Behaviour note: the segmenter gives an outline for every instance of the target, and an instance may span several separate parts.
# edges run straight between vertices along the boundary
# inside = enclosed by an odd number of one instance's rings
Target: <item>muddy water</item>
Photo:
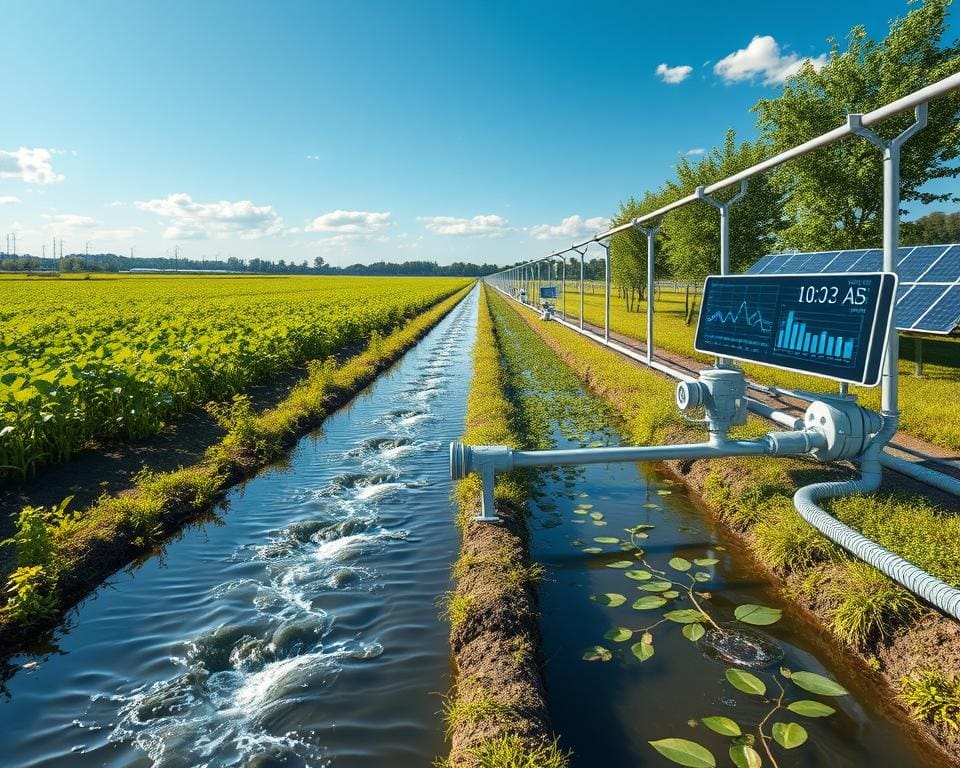
[[[549,571],[540,591],[549,708],[564,747],[574,750],[573,768],[618,768],[672,765],[647,742],[669,738],[692,740],[711,751],[719,765],[730,765],[731,738],[715,734],[698,721],[709,716],[729,717],[751,736],[765,766],[773,765],[756,736],[758,724],[772,708],[779,680],[786,692],[785,702],[814,699],[837,709],[830,717],[810,718],[780,709],[765,726],[769,737],[773,722],[800,723],[809,734],[806,743],[789,750],[770,744],[779,768],[861,766],[898,768],[943,766],[943,760],[880,699],[866,669],[857,667],[802,613],[783,599],[743,547],[688,498],[682,487],[651,468],[627,463],[541,471],[542,491],[531,522],[532,555]],[[619,443],[602,409],[592,405],[571,376],[547,355],[537,354],[529,334],[515,325],[500,333],[506,344],[522,344],[525,353],[517,357],[506,347],[506,357],[525,369],[516,393],[539,412],[530,423],[544,434],[530,436],[536,443],[564,448]],[[734,665],[713,659],[682,634],[683,625],[664,619],[664,611],[690,609],[693,604],[682,587],[699,571],[694,595],[721,627],[750,629],[774,644],[769,666],[750,671],[764,681],[768,696],[746,695],[730,685],[724,673]],[[850,695],[831,697],[806,692],[778,674],[781,665],[793,671],[810,671],[840,682]],[[750,627],[735,621],[734,609],[744,603],[782,609],[782,619],[770,626]],[[642,662],[631,650],[649,626],[654,654]],[[636,599],[668,595],[663,608],[634,609]],[[679,595],[642,589],[664,579],[677,582]],[[670,567],[672,558],[704,561],[685,572]],[[624,596],[623,605],[606,604],[591,598],[609,593]],[[634,633],[627,639],[604,636],[619,626]],[[539,408],[542,401],[553,401],[553,408]],[[633,537],[627,530],[642,526]]]
[[[8,684],[10,698],[0,703],[0,764],[22,766],[334,766],[427,766],[443,749],[439,693],[449,688],[447,629],[437,616],[436,597],[449,587],[449,566],[459,544],[450,503],[446,443],[462,434],[477,307],[476,290],[410,352],[349,407],[328,418],[321,431],[302,441],[283,467],[272,468],[231,493],[217,520],[190,529],[159,556],[117,577],[80,606],[59,642],[60,654],[15,660],[25,666]]]

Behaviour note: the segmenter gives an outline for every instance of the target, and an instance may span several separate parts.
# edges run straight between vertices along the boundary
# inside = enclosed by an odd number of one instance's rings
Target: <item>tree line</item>
[[[723,143],[696,160],[680,156],[674,176],[657,188],[622,201],[612,223],[625,223],[810,139],[846,122],[847,114],[868,112],[960,70],[960,41],[944,41],[950,0],[928,0],[892,22],[887,37],[879,41],[869,39],[863,26],[853,27],[844,46],[832,38],[828,62],[818,71],[808,62],[786,81],[779,96],[760,99],[753,108],[759,133],[756,141],[739,141],[733,129],[727,131]],[[731,269],[742,272],[766,253],[778,251],[813,251],[880,247],[882,240],[882,158],[880,150],[866,139],[851,137],[790,161],[776,169],[750,179],[745,196],[731,207]],[[952,191],[933,191],[927,182],[958,177],[960,169],[955,162],[960,152],[960,94],[954,93],[930,102],[927,126],[903,145],[901,161],[901,198],[904,205],[960,202]],[[666,213],[657,236],[657,278],[700,280],[719,269],[719,219],[717,210],[703,201]],[[611,276],[630,307],[642,296],[646,280],[646,236],[631,229],[611,238]],[[960,241],[960,214],[933,213],[901,226],[901,244]],[[915,120],[911,112],[889,118],[872,129],[883,138],[894,138]],[[719,201],[729,200],[741,188],[737,185],[713,194]]]

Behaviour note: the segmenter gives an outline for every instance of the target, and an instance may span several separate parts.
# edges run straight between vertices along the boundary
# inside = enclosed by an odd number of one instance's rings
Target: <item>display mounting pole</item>
[[[695,191],[696,197],[708,203],[717,209],[720,215],[720,275],[724,276],[730,273],[729,215],[729,208],[745,196],[747,190],[748,180],[743,178],[740,182],[740,190],[729,200],[722,203],[706,193],[703,185],[697,187]],[[725,365],[725,358],[717,357],[717,365]]]
[[[648,366],[652,364],[653,352],[653,323],[654,301],[654,271],[655,249],[655,237],[660,228],[660,223],[650,227],[644,227],[635,221],[634,227],[645,234],[647,239],[647,298],[646,321],[646,358]]]
[[[867,139],[883,151],[883,271],[897,273],[897,254],[899,242],[900,190],[900,148],[906,141],[925,126],[927,121],[927,103],[922,103],[915,108],[915,122],[891,141],[883,139],[862,124],[862,114],[848,114],[848,124],[852,132]],[[881,412],[884,417],[899,420],[898,389],[899,335],[895,327],[889,333],[882,370]]]

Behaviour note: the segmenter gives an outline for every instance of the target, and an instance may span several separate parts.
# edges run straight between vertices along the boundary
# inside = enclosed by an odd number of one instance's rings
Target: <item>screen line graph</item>
[[[769,332],[772,328],[772,321],[764,320],[760,308],[751,313],[745,299],[740,305],[735,313],[727,311],[717,310],[707,316],[706,322],[711,323],[718,322],[723,325],[729,324],[734,325],[743,322],[750,327],[754,327],[758,326],[761,331],[765,333]]]

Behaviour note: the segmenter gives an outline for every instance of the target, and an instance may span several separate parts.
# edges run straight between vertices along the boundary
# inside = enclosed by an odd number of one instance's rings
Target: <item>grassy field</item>
[[[468,283],[457,278],[413,278],[96,275],[88,279],[11,277],[0,278],[0,353],[4,361],[0,387],[0,478],[10,480],[29,476],[38,464],[62,461],[90,440],[137,439],[156,433],[170,416],[208,400],[223,400],[250,385],[307,360],[325,358],[366,343],[374,333],[385,334]]]
[[[900,387],[901,429],[945,448],[960,449],[960,424],[944,417],[944,404],[954,401],[960,394],[960,339],[925,338],[923,344],[924,371],[921,379],[914,375],[915,338],[901,336]],[[684,321],[684,293],[662,290],[655,304],[654,327],[654,348],[666,350],[711,363],[713,358],[693,352],[696,315],[689,326]],[[787,388],[798,388],[816,392],[836,392],[835,385],[827,380],[747,363],[742,365],[749,378],[760,383]],[[627,312],[625,301],[614,293],[611,303],[611,331],[642,341],[646,338],[646,302],[639,303],[639,311]],[[586,321],[602,326],[604,321],[604,299],[601,289],[593,293],[587,292],[584,299],[584,312]],[[880,388],[850,387],[866,407],[880,409]],[[566,305],[568,320],[579,319],[579,296],[574,285],[569,283]]]

